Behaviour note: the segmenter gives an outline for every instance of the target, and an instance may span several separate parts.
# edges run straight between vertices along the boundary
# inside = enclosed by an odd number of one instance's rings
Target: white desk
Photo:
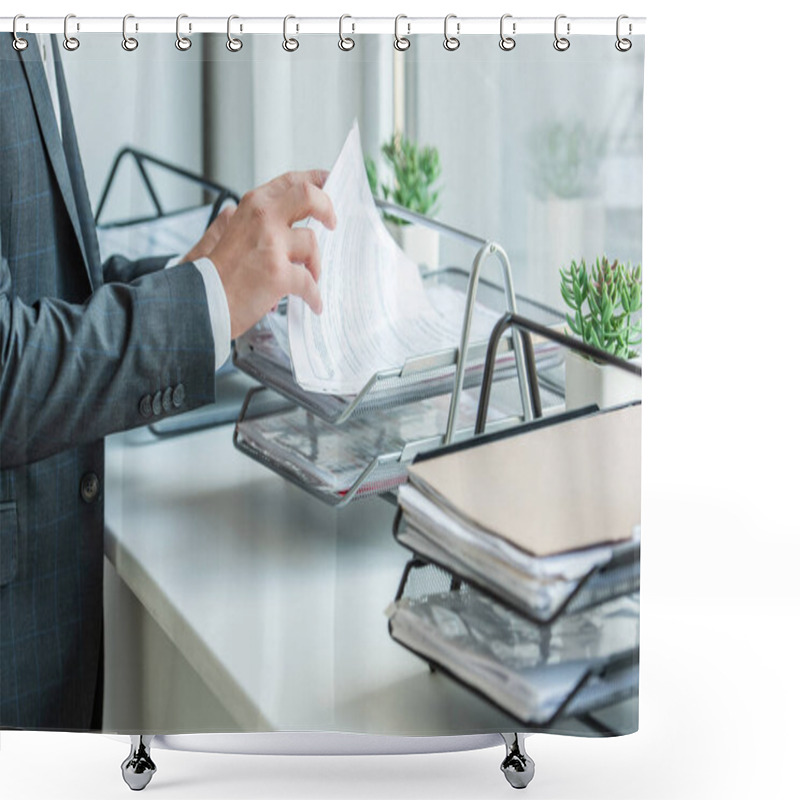
[[[390,532],[395,507],[375,497],[335,511],[233,449],[231,424],[213,429],[160,440],[144,430],[109,437],[106,450],[106,554],[115,570],[226,713],[208,722],[209,730],[239,730],[319,730],[418,735],[457,734],[520,729],[517,722],[442,675],[430,672],[425,664],[390,639],[384,609],[391,602],[410,553],[396,543]],[[163,681],[167,672],[150,663],[136,641],[137,632],[122,630],[109,616],[107,603],[106,634],[110,665],[124,660]],[[169,718],[172,732],[193,729],[177,708]],[[563,731],[586,732],[579,722],[564,723]],[[116,731],[130,728],[124,718],[108,722]]]

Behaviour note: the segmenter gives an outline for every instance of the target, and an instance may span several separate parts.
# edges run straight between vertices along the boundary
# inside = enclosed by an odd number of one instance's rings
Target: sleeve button
[[[152,410],[154,415],[157,416],[161,415],[162,411],[162,394],[160,390],[154,394],[152,401]]]
[[[176,387],[174,388],[172,396],[172,402],[175,408],[181,407],[184,401],[185,397],[185,389],[183,383],[178,383]]]
[[[173,388],[169,386],[163,390],[161,403],[164,413],[168,413],[172,410],[173,404]]]
[[[139,413],[145,418],[151,418],[153,411],[152,402],[152,398],[150,394],[146,394],[139,400]]]

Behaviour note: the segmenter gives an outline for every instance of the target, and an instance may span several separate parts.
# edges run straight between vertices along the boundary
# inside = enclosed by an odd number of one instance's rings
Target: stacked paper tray
[[[570,581],[546,581],[535,591],[528,591],[524,596],[514,592],[512,584],[489,581],[485,573],[460,560],[452,549],[437,546],[435,538],[426,535],[409,522],[402,510],[398,508],[393,531],[398,542],[417,555],[447,571],[456,574],[465,581],[498,601],[518,608],[537,624],[550,624],[563,614],[572,614],[639,590],[640,582],[640,543],[638,537],[613,547],[608,561],[590,569],[583,577]]]
[[[641,405],[636,403],[602,411],[592,407],[551,414],[517,427],[421,456],[409,467],[410,483],[401,488],[393,530],[396,540],[417,555],[465,579],[498,600],[518,609],[539,624],[549,624],[562,614],[588,608],[639,589],[640,494],[639,482]]]
[[[368,416],[357,416],[336,425],[301,407],[248,416],[252,398],[265,389],[257,389],[248,395],[234,433],[234,445],[241,451],[330,505],[343,505],[354,499],[393,491],[406,480],[408,466],[416,454],[442,446],[449,413],[449,395],[428,398],[417,403],[376,410]],[[509,381],[500,386],[493,399],[487,430],[494,431],[518,424],[522,419],[516,382]],[[461,399],[455,441],[472,436],[479,391],[476,387],[464,392]],[[563,402],[559,394],[542,390],[543,405],[554,407]]]
[[[388,610],[389,632],[396,641],[435,667],[529,726],[539,729],[555,729],[568,717],[583,716],[634,697],[638,694],[638,593],[632,593],[587,610],[564,615],[555,623],[543,626],[435,565],[414,558],[407,566],[395,601]],[[607,734],[631,733],[637,726],[635,714],[622,722],[618,729],[601,731]]]
[[[246,373],[326,421],[338,425],[352,417],[453,392],[458,348],[422,354],[406,361],[404,365],[375,373],[360,393],[354,396],[340,396],[304,391],[295,381],[290,361],[267,325],[258,325],[236,341],[234,363]],[[548,341],[543,341],[535,347],[537,367],[542,384],[563,397],[563,384],[558,367],[564,362],[560,346]],[[467,352],[464,388],[479,386],[482,376],[488,341],[472,341]],[[465,294],[470,275],[457,267],[428,272],[422,277],[427,285],[443,284]],[[563,317],[554,310],[530,300],[517,298],[518,312],[545,325],[558,325],[564,322]],[[506,310],[504,290],[498,285],[482,279],[479,283],[477,301],[500,314]],[[495,377],[498,381],[516,376],[515,359],[510,338],[500,342]]]

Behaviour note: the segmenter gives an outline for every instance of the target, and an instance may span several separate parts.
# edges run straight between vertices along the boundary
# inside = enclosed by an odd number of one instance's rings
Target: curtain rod
[[[395,34],[396,28],[401,36],[420,34],[444,34],[445,17],[357,17],[347,15],[341,23],[338,17],[279,17],[236,17],[231,29],[237,34],[283,34],[287,28],[290,34],[358,34],[362,33]],[[616,35],[617,17],[574,17],[559,15],[559,35]],[[451,35],[500,34],[500,17],[459,17],[450,15],[448,31]],[[102,33],[122,33],[123,17],[87,17],[69,15],[69,34]],[[515,17],[506,15],[504,31],[507,35],[554,34],[555,17]],[[228,17],[201,17],[181,15],[180,27],[183,35],[195,33],[227,33]],[[128,33],[176,33],[176,17],[131,17],[127,20]],[[17,33],[64,33],[65,17],[50,17],[22,16],[17,21]],[[622,36],[645,34],[645,17],[628,17],[623,20]],[[0,17],[0,31],[13,32],[14,17]]]

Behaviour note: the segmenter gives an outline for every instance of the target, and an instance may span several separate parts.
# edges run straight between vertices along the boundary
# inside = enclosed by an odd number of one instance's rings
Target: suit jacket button
[[[160,390],[154,394],[152,401],[152,408],[154,416],[159,416],[162,412],[162,394]]]
[[[139,412],[144,418],[148,418],[152,416],[153,411],[152,402],[152,398],[150,394],[146,394],[140,399],[139,406]]]
[[[184,401],[185,397],[185,389],[183,383],[179,383],[174,389],[172,396],[172,402],[175,408],[181,407]]]
[[[100,481],[97,475],[92,472],[88,472],[81,477],[80,488],[81,497],[85,503],[93,503],[99,495],[100,491]]]
[[[161,401],[163,410],[165,413],[169,413],[172,409],[173,403],[173,392],[172,387],[168,386],[163,392]]]

